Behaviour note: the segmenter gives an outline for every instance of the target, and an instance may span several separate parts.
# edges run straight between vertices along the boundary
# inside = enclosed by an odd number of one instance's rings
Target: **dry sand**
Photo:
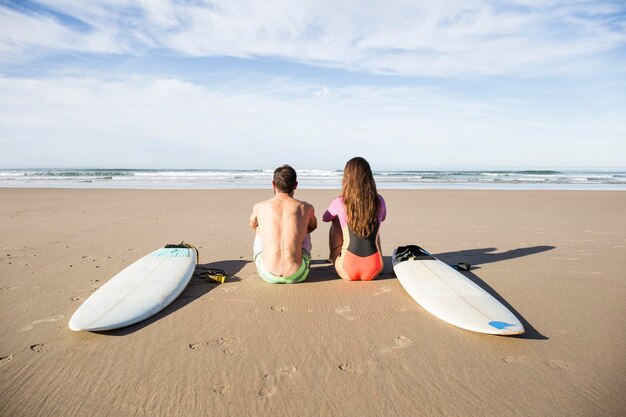
[[[313,270],[305,283],[290,286],[265,284],[256,274],[251,258],[252,234],[247,223],[252,204],[272,194],[267,190],[106,190],[0,189],[0,416],[605,416],[626,414],[625,387],[626,192],[510,191],[383,191],[390,213],[381,230],[386,266],[381,278],[369,283],[342,282],[326,262],[328,225],[322,223],[313,236]],[[67,327],[70,316],[87,296],[122,269],[159,246],[184,240],[200,247],[201,264],[227,269],[233,276],[225,285],[211,284],[195,277],[177,301],[153,318],[126,329],[104,333],[72,332]],[[498,337],[464,331],[436,319],[414,302],[404,291],[392,272],[389,256],[396,245],[418,243],[448,262],[467,261],[478,267],[466,275],[491,289],[521,320],[529,331],[525,337]],[[337,190],[299,190],[296,196],[314,204],[319,218]]]

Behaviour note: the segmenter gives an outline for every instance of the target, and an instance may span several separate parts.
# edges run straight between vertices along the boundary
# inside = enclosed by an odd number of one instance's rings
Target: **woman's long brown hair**
[[[373,232],[378,220],[378,213],[380,206],[376,186],[369,163],[363,157],[355,157],[347,162],[343,172],[342,191],[342,195],[347,215],[349,227],[361,238],[366,238]]]

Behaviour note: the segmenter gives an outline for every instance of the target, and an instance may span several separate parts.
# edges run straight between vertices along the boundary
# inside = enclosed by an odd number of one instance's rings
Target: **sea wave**
[[[0,169],[0,187],[85,187],[114,188],[265,188],[271,184],[274,169],[119,169],[115,168],[93,169],[60,168],[50,169],[41,169]],[[607,171],[577,170],[568,171],[562,170],[387,170],[374,170],[374,176],[380,188],[431,188],[439,186],[450,188],[487,188],[491,187],[500,188],[525,186],[536,187],[556,187],[560,186],[595,187],[602,185],[609,189],[619,187],[626,188],[626,170]],[[340,188],[343,172],[338,169],[298,169],[298,180],[301,188]]]

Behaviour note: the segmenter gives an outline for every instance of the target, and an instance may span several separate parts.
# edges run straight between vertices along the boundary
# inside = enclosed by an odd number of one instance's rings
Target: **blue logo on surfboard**
[[[489,325],[500,330],[505,329],[506,329],[509,327],[513,327],[516,325],[508,323],[499,321],[492,321],[488,323],[490,324]]]

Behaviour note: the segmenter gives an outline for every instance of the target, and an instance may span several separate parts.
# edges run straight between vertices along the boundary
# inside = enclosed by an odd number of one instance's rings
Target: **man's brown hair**
[[[290,166],[285,164],[277,168],[274,172],[273,182],[276,188],[279,192],[291,194],[295,190],[297,183],[297,175],[295,170]]]

